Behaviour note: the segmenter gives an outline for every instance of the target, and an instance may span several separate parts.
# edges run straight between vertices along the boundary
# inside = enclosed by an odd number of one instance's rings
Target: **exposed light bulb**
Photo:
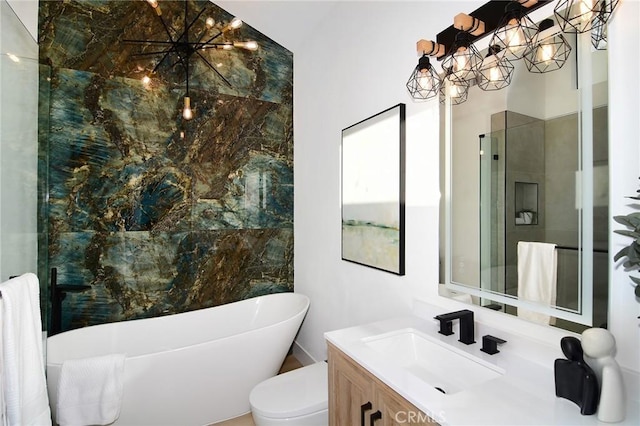
[[[142,83],[145,87],[149,86],[151,82],[151,78],[150,77],[145,75],[142,79]]]
[[[205,22],[206,26],[210,29],[215,25],[215,21],[212,17],[208,17]]]
[[[594,12],[593,11],[593,0],[583,0],[579,2],[579,11],[580,19],[582,22],[586,22],[591,20],[593,16]]]
[[[453,72],[456,73],[463,70],[467,69],[469,66],[467,54],[467,47],[460,47],[453,56],[454,56],[453,61]]]
[[[433,83],[434,83],[433,79],[427,69],[423,70],[420,70],[420,74],[417,79],[418,91],[421,97],[426,97],[433,88]]]
[[[239,42],[233,42],[233,46],[236,47],[243,48],[249,50],[254,51],[258,49],[258,43],[254,41],[243,41]]]
[[[492,67],[491,67],[489,71],[489,80],[493,82],[497,81],[501,79],[501,74],[499,68],[496,66]]]
[[[193,112],[190,106],[190,98],[185,96],[184,100],[183,117],[185,120],[189,120],[193,118]]]
[[[454,84],[450,86],[449,91],[450,96],[455,98],[460,96],[462,92],[462,88],[459,86]]]
[[[511,19],[508,24],[508,28],[505,33],[505,40],[506,48],[510,50],[513,54],[517,55],[520,51],[524,49],[524,46],[526,39],[525,35],[519,23],[516,19]]]
[[[538,46],[537,57],[538,55],[538,60],[543,62],[547,62],[553,59],[555,55],[555,50],[556,50],[554,46],[550,44],[543,44]]]
[[[243,22],[238,18],[234,17],[223,29],[222,32],[225,32],[230,30],[234,30],[242,26]]]

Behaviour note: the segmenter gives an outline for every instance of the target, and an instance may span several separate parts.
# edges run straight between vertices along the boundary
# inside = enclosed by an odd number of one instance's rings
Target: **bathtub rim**
[[[289,295],[295,295],[303,300],[304,304],[301,309],[297,311],[292,315],[280,320],[258,328],[250,328],[237,333],[228,335],[214,339],[207,340],[174,348],[163,349],[155,351],[138,354],[130,356],[124,351],[125,358],[131,360],[156,354],[174,352],[185,350],[208,344],[212,342],[221,342],[257,331],[274,327],[297,318],[301,315],[306,316],[310,305],[310,301],[309,297],[301,293],[291,292],[283,292],[257,296],[225,304],[203,308],[157,317],[135,319],[94,325],[66,331],[46,338],[46,367],[62,366],[63,361],[86,358],[81,356],[77,357],[68,357],[59,362],[49,362],[51,351],[49,345],[49,339],[54,339],[58,336],[77,331],[87,332],[88,329],[95,328],[103,328],[129,322],[146,321],[196,314],[200,311],[252,301],[257,304],[260,299],[273,298],[283,295],[291,296]],[[104,354],[124,353],[116,351],[109,351]],[[305,320],[302,318],[301,323]]]

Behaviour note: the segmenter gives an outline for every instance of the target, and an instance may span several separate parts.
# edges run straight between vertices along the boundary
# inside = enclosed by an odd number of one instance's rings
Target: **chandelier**
[[[152,77],[164,62],[172,61],[171,67],[179,64],[183,67],[186,78],[186,90],[183,101],[182,117],[185,121],[194,118],[189,89],[190,73],[192,69],[192,60],[197,58],[204,62],[227,86],[232,87],[228,79],[223,76],[203,53],[209,49],[230,50],[238,48],[254,51],[258,49],[258,43],[252,40],[240,41],[230,41],[224,36],[242,26],[242,20],[234,18],[219,29],[211,16],[204,19],[204,25],[198,24],[207,8],[203,7],[193,18],[189,19],[188,1],[184,1],[184,19],[181,27],[176,29],[169,24],[170,20],[165,19],[160,4],[158,0],[146,0],[155,13],[162,26],[167,38],[163,40],[149,40],[127,39],[123,42],[143,45],[152,50],[131,55],[135,57],[156,57],[158,60],[153,70],[142,78],[143,85],[147,86],[151,83]]]

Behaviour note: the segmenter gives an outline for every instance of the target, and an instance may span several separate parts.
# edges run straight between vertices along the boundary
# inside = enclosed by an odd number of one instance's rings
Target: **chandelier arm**
[[[165,21],[161,15],[157,15],[160,20],[171,43],[175,43],[173,39],[172,35]]]
[[[126,40],[121,40],[126,43],[137,44],[170,44],[172,45],[176,43],[173,41],[166,41],[146,40],[128,39],[124,39]]]
[[[207,33],[206,29],[204,30],[203,30],[198,38],[197,42],[193,43],[196,45],[195,48],[197,48],[196,46],[199,45],[200,45],[202,40],[206,34]]]
[[[206,6],[202,9],[194,19],[187,25],[187,3],[189,2],[185,2],[185,29],[184,31],[185,35],[190,29],[193,25],[200,17],[205,11],[207,9]]]
[[[205,63],[223,80],[229,87],[233,88],[233,87],[229,81],[209,62],[199,51],[195,51]]]
[[[162,55],[168,53],[170,53],[173,49],[172,47],[171,49],[160,51],[148,52],[131,54],[132,57],[153,56],[151,55]]]
[[[223,34],[222,30],[221,32],[220,30],[219,32],[204,43],[202,44],[211,44],[211,42]]]
[[[189,66],[188,57],[187,60],[185,67],[186,75],[186,96],[189,97]]]
[[[217,48],[221,46],[234,46],[230,43],[215,43],[205,44],[201,43],[194,47],[194,48],[198,50],[213,49]]]
[[[157,64],[152,71],[152,73],[155,73],[163,61],[168,57],[170,53],[174,51],[174,50],[173,46],[172,49],[168,50],[163,56]],[[179,54],[179,62],[183,61],[182,60],[182,59]]]

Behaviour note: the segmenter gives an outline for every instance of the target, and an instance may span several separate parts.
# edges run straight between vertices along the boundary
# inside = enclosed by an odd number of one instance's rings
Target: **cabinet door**
[[[329,345],[328,356],[329,378],[329,422],[330,426],[348,426],[369,425],[369,416],[374,410],[374,400],[373,381],[362,369],[336,349]]]
[[[382,382],[377,380],[376,393],[376,409],[382,413],[381,419],[375,422],[375,426],[393,426],[422,425],[437,426],[436,422]]]

